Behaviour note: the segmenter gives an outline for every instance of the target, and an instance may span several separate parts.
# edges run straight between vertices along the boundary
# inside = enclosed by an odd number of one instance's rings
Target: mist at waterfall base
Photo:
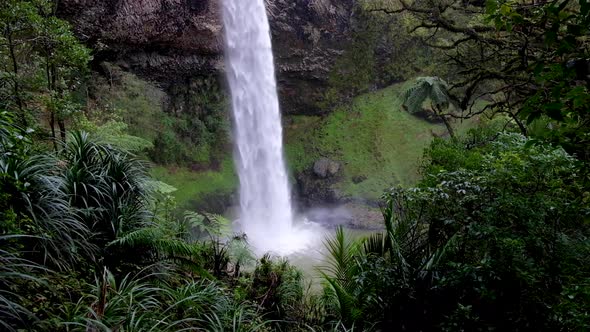
[[[223,19],[225,31],[226,51],[226,70],[231,96],[231,102],[234,120],[235,164],[240,183],[240,214],[238,223],[257,254],[269,252],[284,256],[316,245],[322,237],[321,227],[316,224],[303,221],[295,222],[291,200],[289,183],[283,153],[283,137],[269,24],[264,0],[223,0]]]

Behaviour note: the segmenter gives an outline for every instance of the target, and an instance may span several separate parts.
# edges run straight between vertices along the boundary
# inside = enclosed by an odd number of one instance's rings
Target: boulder
[[[321,158],[315,162],[313,166],[313,173],[320,178],[327,178],[336,176],[340,170],[341,166],[338,162],[331,160],[327,158]]]
[[[317,176],[313,170],[307,170],[296,175],[296,196],[300,205],[304,207],[326,204],[334,204],[340,202],[345,199],[338,190],[332,187],[335,182],[335,178],[324,178]]]

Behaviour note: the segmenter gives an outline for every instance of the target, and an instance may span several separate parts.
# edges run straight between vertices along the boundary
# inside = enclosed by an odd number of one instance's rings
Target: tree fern
[[[445,113],[454,102],[453,98],[449,95],[449,86],[444,80],[438,77],[419,77],[415,80],[414,84],[403,93],[402,104],[403,108],[412,114],[421,111],[423,103],[428,99],[431,101],[433,110],[438,117],[443,121],[451,137],[454,137],[454,131]]]
[[[431,89],[430,98],[434,104],[438,107],[442,109],[447,109],[451,102],[451,98],[448,91],[449,89],[448,84],[443,80],[437,77],[433,77],[427,81],[430,85]]]
[[[420,78],[417,79],[415,84],[406,90],[403,95],[403,107],[407,109],[410,113],[414,113],[418,112],[422,109],[422,105],[429,97],[431,93],[431,85],[426,81]]]
[[[201,234],[211,238],[227,237],[231,235],[232,231],[231,226],[231,221],[224,217],[216,214],[206,213],[199,213],[191,211],[185,211],[185,221],[192,227],[198,229]]]
[[[234,267],[234,276],[239,278],[240,270],[241,268],[249,266],[256,261],[255,257],[248,243],[244,237],[240,236],[234,236],[230,241],[228,245],[228,254],[230,259],[233,263]]]
[[[414,113],[420,111],[424,102],[428,99],[430,99],[434,105],[442,109],[447,109],[452,101],[448,91],[449,89],[448,84],[440,78],[436,77],[419,77],[412,86],[405,91],[403,95],[403,106],[408,109],[409,112]]]

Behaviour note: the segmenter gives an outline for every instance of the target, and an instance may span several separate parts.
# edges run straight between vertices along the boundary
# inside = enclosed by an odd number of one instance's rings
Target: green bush
[[[527,331],[584,330],[589,328],[588,305],[589,250],[588,199],[581,181],[579,163],[561,148],[533,144],[523,136],[516,134],[483,134],[477,132],[459,142],[435,141],[427,153],[430,164],[425,167],[425,177],[416,188],[394,188],[386,194],[384,214],[387,233],[366,239],[363,250],[351,261],[356,267],[347,287],[362,296],[354,298],[354,308],[358,313],[351,322],[340,312],[340,317],[350,324],[362,317],[363,322],[377,322],[381,325],[406,330],[488,331],[493,330]]]

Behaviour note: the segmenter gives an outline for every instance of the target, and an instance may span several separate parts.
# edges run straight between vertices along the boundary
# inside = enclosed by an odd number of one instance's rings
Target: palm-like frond
[[[356,265],[356,256],[359,252],[361,241],[350,239],[345,233],[342,227],[338,227],[335,236],[324,241],[325,246],[328,250],[328,265],[321,269],[324,270],[334,277],[339,280],[349,280],[357,269]]]
[[[61,179],[55,175],[59,170],[56,165],[55,159],[48,155],[19,156],[12,155],[5,158],[0,158],[0,176],[3,180],[3,192],[9,196],[12,210],[31,224],[30,230],[36,230],[30,235],[39,235],[27,239],[29,251],[33,254],[43,254],[43,261],[61,269],[75,262],[81,254],[87,257],[91,257],[95,249],[87,240],[89,236],[89,229],[77,219],[70,208],[66,195],[61,189]]]
[[[431,92],[431,85],[427,81],[418,79],[415,84],[406,90],[403,95],[403,100],[402,104],[405,109],[410,113],[414,113],[418,112],[422,110],[422,105],[426,99],[430,98]]]
[[[454,235],[440,243],[434,235],[432,225],[423,220],[418,208],[410,208],[410,201],[403,190],[396,190],[390,195],[382,212],[385,220],[388,255],[392,264],[398,268],[402,277],[407,280],[411,278],[422,278],[434,272],[449,254],[456,250],[458,235]]]
[[[188,280],[179,286],[177,280],[187,279],[183,276],[166,274],[173,282],[161,281],[158,275],[128,275],[117,283],[111,273],[106,271],[97,281],[90,299],[93,304],[88,308],[89,314],[79,310],[78,316],[63,324],[71,327],[75,331],[222,331],[256,331],[267,323],[260,320],[254,307],[250,304],[236,302],[231,294],[214,282],[205,280],[195,281]]]
[[[419,77],[412,86],[405,91],[403,95],[403,106],[411,113],[416,113],[422,109],[422,104],[428,99],[430,99],[434,105],[440,109],[447,109],[452,102],[452,98],[449,94],[449,86],[444,80],[438,77]]]
[[[362,311],[358,306],[357,287],[354,281],[360,270],[357,257],[361,254],[362,240],[354,240],[347,237],[342,227],[338,227],[335,236],[324,241],[326,247],[328,251],[328,265],[322,268],[320,272],[330,287],[331,291],[326,294],[327,299],[333,303],[331,305],[335,307],[342,320],[351,323],[360,317]]]
[[[344,285],[337,279],[329,276],[323,273],[324,278],[330,286],[333,293],[332,295],[336,305],[340,319],[349,324],[354,324],[355,321],[361,317],[362,311],[358,304],[357,294],[350,292],[350,289],[346,289]]]
[[[391,260],[399,265],[403,270],[407,270],[408,263],[406,260],[407,245],[412,245],[410,237],[412,228],[411,225],[414,221],[409,218],[398,218],[396,212],[396,202],[392,200],[385,207],[382,211],[383,214],[387,237],[387,249],[389,249],[390,257]]]
[[[67,168],[61,173],[62,181],[62,190],[69,199],[71,206],[76,209],[79,216],[84,222],[95,234],[95,240],[102,244],[113,240],[120,236],[141,226],[149,219],[150,215],[148,207],[149,179],[147,172],[147,165],[129,154],[115,149],[107,144],[93,141],[86,132],[73,132],[64,147],[63,158]]]
[[[383,257],[389,252],[390,248],[390,242],[385,234],[381,233],[374,233],[365,238],[363,242],[363,248],[364,254],[369,255],[374,255],[378,256]]]
[[[424,264],[422,268],[421,267],[422,272],[421,277],[425,277],[429,273],[434,273],[442,262],[444,262],[444,259],[448,257],[452,257],[453,254],[457,252],[458,246],[460,242],[460,237],[459,232],[447,240],[444,245],[437,249],[426,259]]]
[[[36,319],[35,315],[22,305],[23,300],[21,295],[12,290],[18,283],[27,282],[40,283],[44,281],[38,275],[42,272],[49,272],[47,269],[31,261],[22,258],[14,253],[4,249],[0,249],[0,326],[2,330],[9,331],[16,331],[15,323],[21,326],[26,326],[26,322],[34,322]],[[25,236],[9,235],[0,235],[0,247],[6,248],[11,241],[20,240]]]
[[[86,322],[83,330],[98,331],[122,330],[127,331],[144,331],[153,326],[159,326],[163,323],[162,306],[160,297],[166,290],[146,282],[150,276],[141,277],[128,275],[118,283],[109,271],[105,270],[101,277],[97,279],[93,294],[94,302],[89,309],[91,314],[76,320]]]
[[[165,231],[158,227],[153,226],[139,229],[108,243],[107,248],[117,247],[124,248],[146,248],[152,252],[155,257],[160,260],[171,260],[175,261],[180,265],[203,277],[211,279],[214,278],[204,268],[202,263],[203,247],[198,243],[188,243],[181,239],[171,238],[167,236]]]

